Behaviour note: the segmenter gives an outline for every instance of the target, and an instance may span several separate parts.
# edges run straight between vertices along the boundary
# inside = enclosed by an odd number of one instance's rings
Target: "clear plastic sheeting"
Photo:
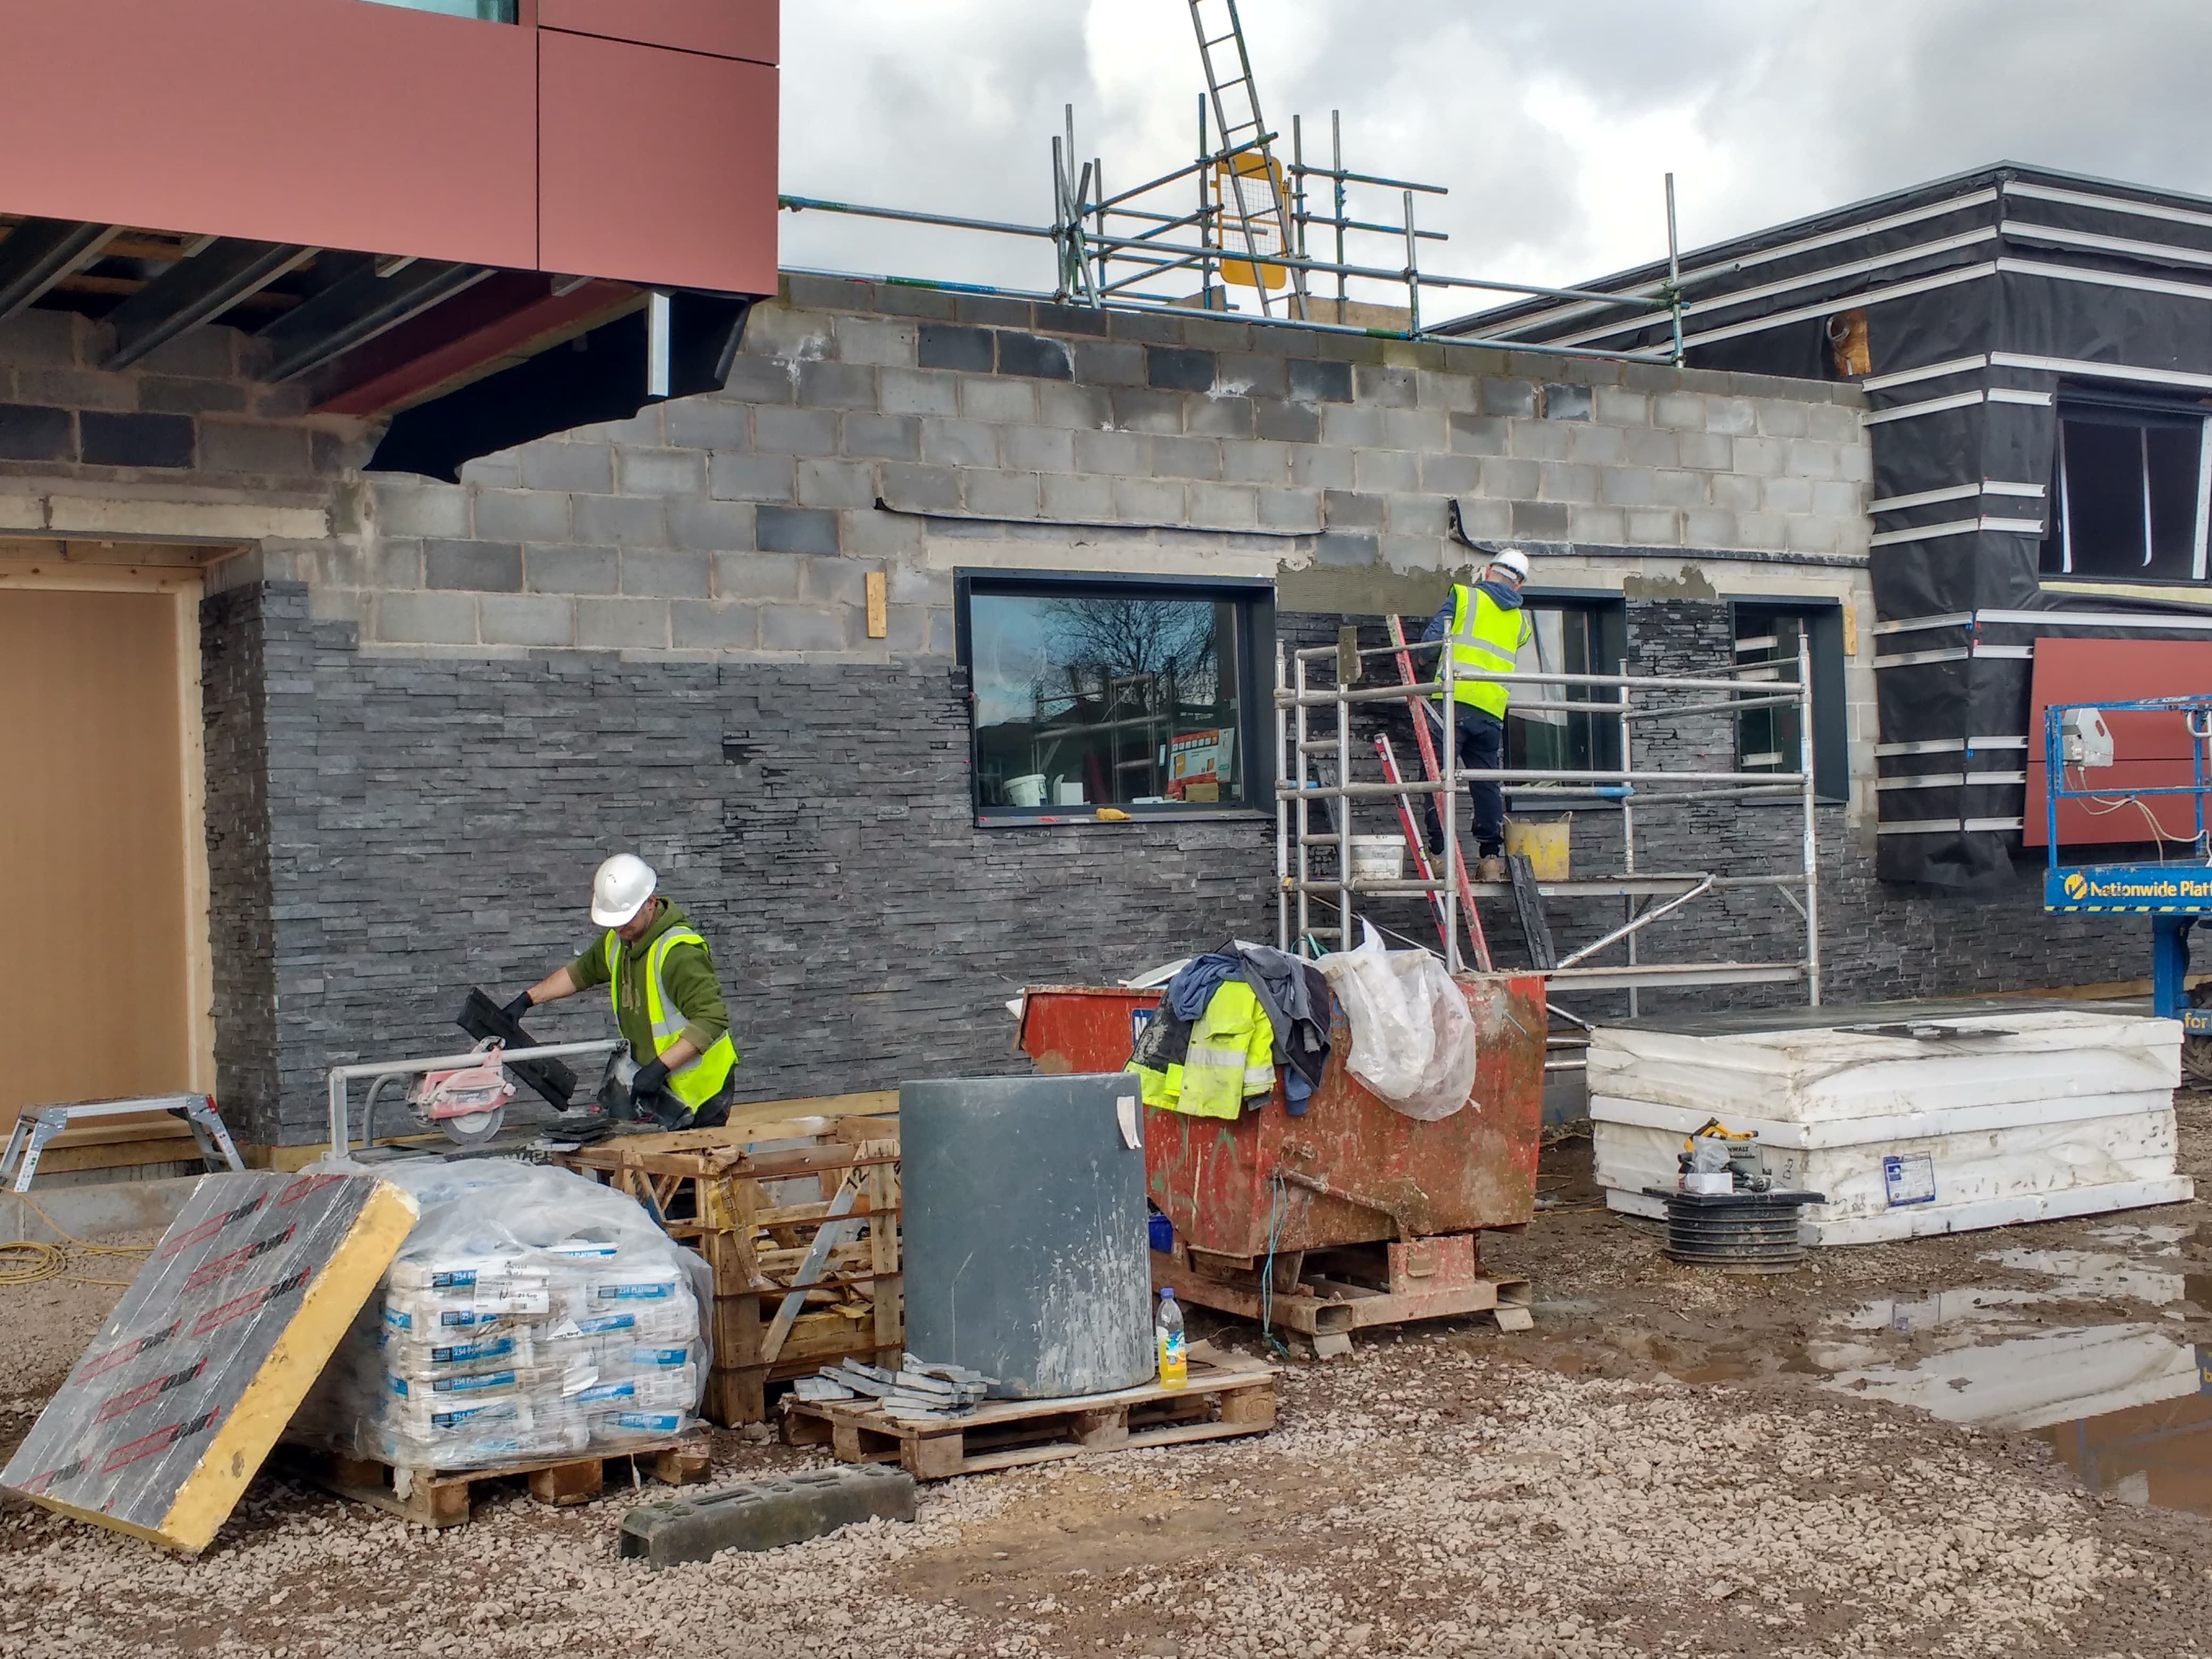
[[[1352,951],[1323,956],[1316,963],[1346,1010],[1352,1039],[1346,1067],[1354,1078],[1395,1109],[1418,1121],[1436,1121],[1467,1106],[1478,1065],[1474,1027],[1464,998],[1440,958],[1424,950],[1386,951],[1370,924],[1363,924],[1363,942]]]
[[[702,1310],[712,1306],[712,1272],[703,1259],[672,1241],[632,1198],[568,1171],[493,1160],[381,1164],[378,1173],[415,1196],[423,1212],[294,1425],[295,1437],[402,1467],[473,1468],[664,1440],[691,1428],[712,1361]]]

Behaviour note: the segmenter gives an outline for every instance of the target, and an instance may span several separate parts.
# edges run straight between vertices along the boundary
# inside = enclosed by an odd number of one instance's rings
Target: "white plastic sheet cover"
[[[631,1197],[568,1171],[496,1160],[420,1160],[380,1165],[380,1174],[416,1197],[422,1213],[295,1425],[298,1437],[399,1466],[444,1468],[488,1467],[664,1439],[691,1428],[711,1364],[706,1311],[714,1306],[711,1268],[702,1257],[673,1241]]]
[[[1316,963],[1346,1009],[1352,1038],[1346,1066],[1351,1074],[1395,1109],[1418,1121],[1437,1121],[1468,1105],[1478,1064],[1475,1031],[1465,999],[1439,958],[1425,950],[1385,951],[1370,924],[1363,924],[1363,941],[1354,950],[1324,956]]]

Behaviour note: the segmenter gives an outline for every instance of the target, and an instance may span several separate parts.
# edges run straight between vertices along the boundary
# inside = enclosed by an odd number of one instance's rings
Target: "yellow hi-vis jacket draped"
[[[1184,1062],[1162,1069],[1138,1067],[1144,1104],[1195,1115],[1236,1120],[1246,1098],[1271,1093],[1275,1081],[1273,1024],[1251,987],[1239,981],[1226,981],[1217,988],[1192,1031]]]
[[[654,941],[641,965],[646,975],[643,1000],[650,1024],[655,1058],[665,1054],[684,1033],[690,1023],[668,993],[663,973],[668,952],[678,945],[696,945],[712,959],[704,937],[688,928],[671,927]],[[726,1031],[704,1052],[669,1074],[667,1088],[695,1111],[720,1091],[736,1064],[736,1048]],[[616,932],[609,930],[604,938],[611,994],[618,1023],[622,1005],[620,980],[625,966],[622,942]]]
[[[1462,678],[1472,673],[1512,673],[1527,625],[1525,610],[1503,608],[1479,587],[1456,583],[1453,589],[1454,606],[1449,639],[1455,673],[1454,700],[1503,719],[1508,706],[1509,688],[1505,683]]]

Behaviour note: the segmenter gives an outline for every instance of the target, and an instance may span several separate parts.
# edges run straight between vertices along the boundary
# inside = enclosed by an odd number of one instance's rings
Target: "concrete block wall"
[[[756,308],[728,387],[470,464],[457,486],[383,476],[368,482],[356,555],[298,573],[315,586],[318,615],[356,620],[371,646],[518,652],[562,647],[726,657],[842,654],[875,661],[951,649],[951,571],[962,564],[1041,562],[1041,548],[1133,568],[1443,573],[1473,556],[1448,535],[1447,503],[1456,498],[1469,534],[1642,550],[1741,549],[1849,557],[1864,553],[1867,454],[1855,388],[1268,327],[1218,315],[1128,314],[794,275],[779,302]],[[889,636],[866,635],[865,574],[889,579]]]

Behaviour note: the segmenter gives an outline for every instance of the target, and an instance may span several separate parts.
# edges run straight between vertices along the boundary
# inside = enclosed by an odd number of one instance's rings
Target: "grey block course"
[[[571,532],[568,497],[564,493],[538,490],[474,490],[472,534],[488,540],[556,543],[567,540]]]
[[[623,551],[621,561],[621,591],[627,596],[671,599],[706,599],[712,593],[712,562],[710,555],[703,551],[643,549],[633,549]]]
[[[796,489],[798,505],[807,507],[848,508],[871,507],[877,496],[877,471],[873,463],[808,458],[797,461]]]
[[[759,646],[759,605],[748,603],[678,601],[670,607],[672,644],[676,649],[754,650]]]
[[[632,497],[579,495],[572,499],[573,532],[579,542],[635,546],[659,546],[666,544],[666,524],[661,500],[648,496]]]
[[[714,558],[715,598],[725,600],[797,598],[800,592],[802,568],[814,561],[804,556],[756,553],[720,554]]]
[[[210,419],[199,423],[199,466],[210,472],[301,477],[313,474],[310,434],[301,428]]]
[[[884,413],[921,416],[957,414],[959,378],[951,374],[888,368],[879,371],[879,406]]]
[[[670,542],[679,549],[712,551],[738,550],[752,548],[755,542],[755,514],[750,503],[707,499],[671,500],[666,505],[666,522]]]
[[[1184,394],[1133,387],[1115,387],[1111,393],[1115,425],[1127,431],[1160,434],[1180,434],[1183,430]]]
[[[766,454],[821,455],[836,453],[837,413],[831,409],[759,407],[753,411],[754,448]]]
[[[756,536],[761,551],[814,555],[836,555],[839,550],[836,515],[826,510],[763,507],[756,511]]]
[[[1350,363],[1294,358],[1285,361],[1288,398],[1301,402],[1349,403],[1353,398],[1353,380]]]
[[[997,441],[994,429],[988,424],[969,420],[928,418],[922,421],[921,442],[923,460],[937,465],[959,466],[992,466],[996,463]]]
[[[1068,343],[1042,336],[1012,331],[999,331],[996,338],[998,370],[1000,374],[1068,381],[1073,378],[1073,354]]]
[[[531,489],[611,494],[614,489],[611,447],[604,444],[544,441],[523,446],[519,451],[522,485]],[[408,533],[453,533],[427,528]]]
[[[0,405],[0,460],[68,461],[76,459],[76,421],[71,411],[64,408],[31,404]]]
[[[84,408],[78,415],[79,454],[87,465],[155,469],[185,469],[194,465],[196,424],[191,418],[180,415],[111,412]]]
[[[999,423],[1032,425],[1036,422],[1037,404],[1036,388],[1030,382],[1018,379],[977,378],[963,381],[960,391],[960,415],[969,420]]]
[[[668,443],[680,447],[706,450],[741,450],[751,447],[751,412],[747,404],[721,394],[678,400],[666,404],[663,414]]]
[[[1003,428],[1000,434],[1000,460],[1007,470],[1042,472],[1049,471],[1063,472],[1074,471],[1073,434],[1066,429],[1048,427],[1014,426]]]
[[[585,546],[572,544],[530,544],[524,549],[525,586],[534,592],[574,594],[605,594],[617,592],[619,582],[620,550],[611,546]]]
[[[924,323],[918,331],[916,364],[922,368],[940,368],[974,374],[991,374],[996,367],[996,347],[991,331],[985,328]]]
[[[708,489],[711,495],[723,500],[789,503],[795,492],[795,459],[788,455],[715,452],[710,458]]]
[[[571,646],[575,642],[575,618],[571,600],[552,597],[486,594],[478,602],[479,629],[484,643],[555,647]]]
[[[1206,392],[1213,388],[1218,374],[1217,361],[1212,352],[1172,346],[1154,345],[1146,348],[1146,384],[1152,388],[1165,391]]]
[[[761,611],[760,637],[762,648],[772,651],[797,652],[842,650],[847,643],[843,620],[836,611],[772,604]]]
[[[477,642],[477,617],[475,596],[470,594],[396,592],[378,596],[374,607],[376,635],[380,640],[423,643],[463,644]]]
[[[842,424],[842,451],[846,455],[859,458],[913,461],[920,459],[921,428],[919,418],[908,414],[848,413]]]
[[[522,588],[522,550],[520,544],[430,538],[423,544],[424,584],[429,588],[488,592],[520,592]]]
[[[638,598],[606,599],[593,598],[577,599],[577,642],[580,647],[610,649],[667,648],[670,639],[670,606],[665,601]]]

